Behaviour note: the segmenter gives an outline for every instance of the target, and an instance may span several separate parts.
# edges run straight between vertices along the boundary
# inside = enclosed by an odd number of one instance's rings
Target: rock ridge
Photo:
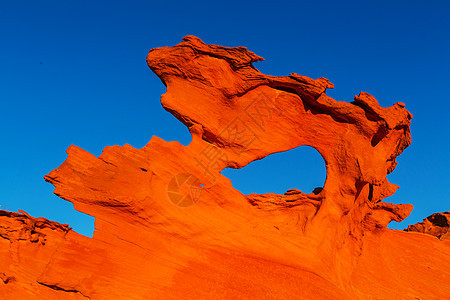
[[[396,168],[396,158],[411,144],[410,125],[412,116],[400,101],[389,107],[382,107],[372,95],[362,92],[350,102],[338,101],[326,95],[326,90],[335,86],[324,78],[313,79],[294,73],[287,76],[262,75],[252,64],[264,59],[243,47],[227,47],[206,44],[195,36],[185,36],[179,45],[151,49],[146,63],[168,89],[161,99],[162,106],[189,128],[193,140],[186,146],[154,137],[141,150],[128,145],[106,147],[99,158],[72,144],[67,150],[68,156],[64,163],[43,178],[55,187],[54,194],[74,204],[74,209],[95,217],[95,230],[92,238],[80,235],[65,225],[19,213],[0,212],[0,295],[6,299],[236,299],[443,299],[450,294],[450,242],[422,234],[387,229],[388,222],[406,219],[414,207],[410,204],[392,204],[383,201],[399,188],[385,177]],[[327,171],[325,184],[307,195],[294,187],[282,195],[273,193],[244,195],[232,187],[230,180],[220,173],[225,168],[240,168],[274,153],[285,151],[305,145],[315,148],[324,159]]]

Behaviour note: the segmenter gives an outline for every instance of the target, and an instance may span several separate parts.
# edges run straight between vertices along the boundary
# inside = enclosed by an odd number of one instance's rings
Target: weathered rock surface
[[[436,237],[442,240],[450,240],[450,212],[443,212],[441,213],[436,213],[429,216],[423,220],[424,221],[413,225],[410,225],[404,230],[410,232],[416,232],[425,233]]]
[[[251,64],[263,59],[243,47],[231,48],[205,44],[196,37],[188,36],[177,46],[152,49],[147,58],[148,65],[168,88],[160,101],[165,108],[188,127],[193,141],[187,146],[155,137],[141,150],[128,145],[106,147],[99,158],[75,146],[69,147],[67,160],[44,178],[55,186],[55,194],[74,204],[75,209],[95,217],[95,230],[93,238],[81,236],[63,225],[22,214],[0,213],[0,294],[7,299],[353,299],[444,299],[450,295],[450,243],[424,234],[386,229],[389,222],[402,220],[409,215],[413,205],[396,205],[382,202],[399,188],[385,178],[396,167],[396,158],[410,143],[410,114],[400,102],[384,109],[372,95],[362,92],[350,103],[334,100],[325,94],[326,89],[334,87],[326,78],[313,79],[296,74],[280,77],[262,74]],[[243,168],[251,161],[306,144],[318,150],[326,162],[327,178],[324,186],[309,194],[293,189],[282,195],[273,193],[244,195],[233,188],[230,181],[220,173],[226,167]]]

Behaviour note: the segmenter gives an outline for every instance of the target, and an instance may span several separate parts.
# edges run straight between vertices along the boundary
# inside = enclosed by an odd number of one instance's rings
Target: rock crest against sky
[[[409,204],[391,204],[382,201],[399,187],[385,179],[396,167],[396,158],[411,142],[409,126],[412,116],[401,102],[385,108],[370,94],[362,92],[349,103],[332,99],[324,93],[334,85],[324,78],[312,79],[295,73],[280,77],[262,74],[251,64],[264,59],[243,47],[231,48],[206,44],[194,36],[187,36],[177,46],[152,49],[146,58],[150,68],[168,89],[161,99],[163,107],[189,128],[193,141],[187,146],[153,137],[145,147],[137,149],[128,145],[108,147],[97,157],[75,146],[69,147],[67,160],[44,178],[55,186],[55,194],[72,203],[76,209],[96,218],[93,238],[82,236],[64,225],[24,213],[0,212],[0,294],[9,299],[197,299],[238,298],[253,299],[443,299],[450,294],[450,242],[426,234],[386,229],[389,222],[403,220],[414,208]],[[292,149],[304,145],[311,146],[319,151],[326,163],[327,177],[324,186],[309,194],[293,189],[284,194],[241,194],[221,172],[225,168],[239,168],[271,154]]]

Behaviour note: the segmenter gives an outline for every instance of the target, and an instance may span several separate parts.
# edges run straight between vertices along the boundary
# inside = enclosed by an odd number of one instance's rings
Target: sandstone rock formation
[[[387,229],[388,222],[402,220],[412,211],[412,204],[397,205],[382,202],[399,188],[385,178],[396,167],[396,158],[410,143],[410,114],[401,102],[389,107],[381,107],[373,96],[362,92],[350,103],[332,99],[324,93],[334,85],[324,78],[313,79],[297,74],[279,77],[262,74],[252,65],[262,58],[242,47],[230,48],[206,44],[196,37],[188,36],[177,46],[152,49],[147,58],[148,65],[168,88],[161,100],[163,107],[189,128],[193,141],[187,146],[153,137],[145,147],[137,149],[128,145],[106,147],[99,158],[75,146],[69,147],[67,160],[44,178],[55,186],[55,194],[74,204],[75,209],[95,217],[95,230],[93,239],[80,235],[64,225],[20,213],[0,213],[0,275],[0,294],[7,299],[341,299],[444,299],[450,295],[450,243],[428,235]],[[309,194],[293,189],[284,194],[240,194],[220,172],[225,168],[242,168],[253,161],[302,145],[308,145],[318,150],[326,162],[327,174],[325,185]]]
[[[435,236],[442,240],[450,240],[450,212],[443,212],[441,213],[436,213],[429,216],[423,220],[424,221],[413,225],[410,225],[404,230],[410,232],[417,232],[424,233]]]

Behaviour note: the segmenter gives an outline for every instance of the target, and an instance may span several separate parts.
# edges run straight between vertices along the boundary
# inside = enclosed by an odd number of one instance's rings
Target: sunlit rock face
[[[395,169],[397,156],[411,143],[409,124],[412,116],[401,102],[384,109],[372,95],[362,92],[350,103],[334,100],[324,93],[334,85],[324,78],[313,79],[297,74],[279,77],[262,74],[252,64],[263,59],[243,47],[231,48],[206,44],[196,37],[188,36],[177,46],[152,49],[146,58],[150,68],[168,88],[161,100],[163,107],[187,126],[192,135],[192,142],[187,146],[153,137],[145,147],[137,149],[128,145],[108,147],[97,157],[75,146],[69,147],[67,160],[44,178],[55,186],[55,194],[74,204],[75,209],[95,217],[95,230],[93,239],[80,235],[65,225],[19,213],[0,212],[0,293],[4,299],[444,299],[450,294],[450,243],[428,235],[386,229],[389,222],[403,220],[413,210],[410,204],[393,205],[382,201],[394,193],[398,186],[388,182],[386,176]],[[324,186],[308,194],[293,188],[284,194],[242,194],[220,173],[225,167],[239,168],[271,154],[295,148],[303,144],[317,149],[326,162],[327,176]]]
[[[425,233],[436,237],[442,240],[450,240],[450,211],[446,212],[436,213],[429,216],[423,220],[424,221],[413,225],[410,225],[404,230],[410,232],[416,232]]]

